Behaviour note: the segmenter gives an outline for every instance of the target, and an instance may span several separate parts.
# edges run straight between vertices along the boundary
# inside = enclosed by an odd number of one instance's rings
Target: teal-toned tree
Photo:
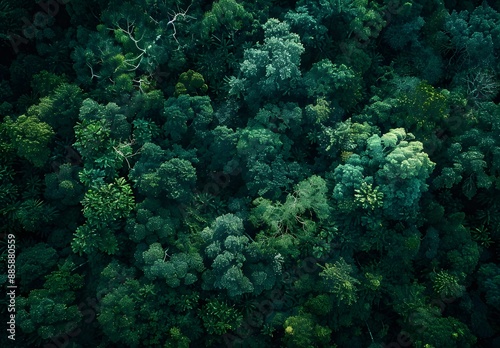
[[[205,243],[204,253],[209,261],[211,267],[203,273],[203,279],[202,288],[208,290],[216,288],[226,290],[229,297],[233,298],[238,297],[246,293],[252,293],[254,288],[247,275],[243,274],[243,267],[246,261],[245,250],[251,240],[244,233],[243,221],[234,215],[230,214],[219,216],[211,226],[206,228],[200,233]]]
[[[195,137],[192,140],[197,147],[204,143],[204,138],[209,126],[213,119],[213,109],[209,98],[205,96],[192,96],[185,94],[181,94],[176,98],[169,98],[165,103],[164,109],[162,114],[165,119],[165,123],[163,127],[166,136],[174,143],[179,143],[184,138],[183,144],[190,144],[184,139]]]
[[[376,165],[377,161],[381,169],[377,171],[374,179],[376,184],[380,185],[380,191],[384,196],[384,212],[387,217],[394,219],[399,219],[403,216],[414,215],[418,208],[417,203],[420,199],[423,192],[427,191],[428,187],[426,181],[435,166],[423,149],[422,143],[415,141],[411,133],[406,133],[402,128],[398,129],[394,129],[380,137],[377,135],[372,136],[367,142],[367,155],[375,160],[370,164]],[[384,159],[380,162],[376,159]]]
[[[164,250],[159,243],[152,243],[149,247],[142,255],[144,266],[143,270],[146,277],[151,280],[160,279],[164,280],[167,285],[173,288],[181,286],[188,286],[194,284],[198,279],[200,274],[204,269],[203,261],[201,257],[198,253],[176,253],[172,255],[168,255],[168,250]]]
[[[498,311],[500,307],[500,268],[496,265],[492,263],[482,264],[479,270],[478,285],[479,283],[481,291],[485,293],[487,303],[492,306]]]
[[[300,177],[301,173],[298,163],[286,161],[291,145],[290,140],[284,135],[280,136],[269,129],[259,125],[251,127],[247,127],[240,132],[237,147],[237,153],[240,160],[233,164],[236,168],[241,163],[245,164],[243,175],[250,193],[268,198],[275,199],[281,196],[284,189],[288,188],[292,182]]]
[[[125,230],[129,234],[129,238],[136,243],[145,242],[149,244],[156,242],[164,243],[168,243],[168,245],[176,244],[176,229],[178,229],[178,223],[176,219],[174,219],[175,214],[170,210],[163,206],[161,201],[150,198],[146,198],[145,200],[137,204],[135,208],[135,219],[129,218],[126,225]],[[181,244],[180,240],[178,243]]]
[[[192,196],[192,191],[196,182],[196,171],[192,164],[186,160],[178,158],[173,158],[160,164],[155,169],[151,169],[139,177],[135,176],[138,171],[131,172],[131,176],[139,193],[151,198],[165,197],[178,202],[188,202]]]
[[[246,49],[244,53],[244,60],[240,66],[240,73],[238,77],[233,77],[229,80],[230,90],[230,95],[243,95],[249,107],[254,108],[260,105],[260,100],[273,100],[273,96],[286,95],[295,95],[300,83],[301,74],[300,67],[300,56],[305,51],[298,35],[290,32],[290,26],[285,22],[281,22],[276,19],[269,19],[263,26],[265,37],[264,43],[259,45],[255,48]]]
[[[310,70],[304,76],[304,82],[308,97],[319,98],[323,98],[336,101],[342,108],[349,110],[353,108],[361,98],[362,86],[362,80],[360,74],[355,72],[349,67],[343,64],[333,64],[328,58],[314,64]]]
[[[47,187],[44,196],[48,199],[66,206],[74,206],[78,204],[83,197],[84,189],[82,183],[79,181],[78,176],[79,171],[78,167],[68,164],[64,164],[59,167],[59,171],[56,173],[50,173],[45,176],[45,183]]]
[[[303,43],[306,48],[305,54],[317,55],[319,53],[313,52],[308,52],[307,48],[318,49],[322,43],[323,44],[327,45],[326,35],[327,29],[318,18],[310,14],[310,10],[305,6],[297,6],[295,11],[288,11],[285,16],[285,20],[290,24],[292,31],[300,35],[301,42]]]
[[[495,55],[500,49],[500,32],[497,25],[500,21],[500,14],[486,3],[484,6],[479,6],[473,11],[463,11],[459,12],[453,11],[450,16],[446,18],[445,29],[449,36],[453,48],[457,55],[455,59],[457,66],[464,68],[469,68],[486,67],[493,67],[495,64]]]

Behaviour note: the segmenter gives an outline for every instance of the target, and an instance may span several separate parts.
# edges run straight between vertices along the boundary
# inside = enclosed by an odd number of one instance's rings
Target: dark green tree
[[[222,335],[229,331],[237,329],[241,323],[243,318],[242,314],[236,309],[224,302],[216,299],[212,299],[200,309],[200,316],[203,322],[205,328],[209,334]]]
[[[244,274],[242,269],[246,259],[244,251],[250,241],[244,233],[243,223],[241,219],[231,214],[227,214],[217,218],[211,226],[206,228],[200,233],[205,243],[204,253],[210,262],[210,268],[203,273],[203,279],[202,288],[207,290],[214,289],[224,289],[231,298],[240,296],[246,293],[252,293],[254,288],[248,277]]]
[[[20,280],[20,283],[22,287],[34,286],[32,285],[41,281],[39,275],[48,273],[56,263],[58,259],[57,251],[55,249],[44,243],[39,243],[30,248],[27,248],[18,255],[17,260],[20,266],[17,270],[17,274]]]
[[[32,290],[26,298],[22,297],[18,299],[18,317],[20,321],[20,328],[26,334],[36,334],[38,341],[51,339],[60,335],[75,334],[81,333],[81,329],[82,313],[75,303],[77,291],[83,287],[83,276],[79,274],[71,274],[75,266],[72,261],[66,260],[58,269],[45,276],[45,282],[42,289],[38,289]]]
[[[135,185],[140,193],[151,198],[165,197],[178,202],[187,202],[191,199],[192,193],[196,179],[196,171],[192,164],[186,160],[177,158],[173,158],[160,164],[155,170],[151,170],[149,173],[143,174],[139,177],[135,176],[135,171],[131,173],[132,180],[135,181]]]

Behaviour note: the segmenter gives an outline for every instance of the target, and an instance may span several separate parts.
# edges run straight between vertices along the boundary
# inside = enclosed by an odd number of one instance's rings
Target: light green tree
[[[358,298],[357,292],[360,282],[356,277],[353,277],[354,267],[346,262],[343,258],[341,258],[332,264],[326,263],[319,275],[323,278],[323,284],[325,290],[335,295],[338,304],[343,303],[350,306],[356,302]]]
[[[50,154],[49,144],[55,133],[47,123],[40,121],[39,117],[22,115],[14,119],[8,116],[3,121],[5,126],[6,132],[10,138],[13,146],[17,150],[17,154],[30,162],[36,167],[42,167],[46,162]]]

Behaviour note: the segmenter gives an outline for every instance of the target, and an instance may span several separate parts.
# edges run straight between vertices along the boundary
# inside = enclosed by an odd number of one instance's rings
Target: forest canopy
[[[4,323],[15,319],[14,333],[3,330],[1,347],[234,347],[361,348],[398,347],[435,348],[500,347],[500,1],[422,0],[260,0],[256,2],[237,0],[70,0],[28,1],[0,0],[0,233],[1,283],[16,296],[1,302]]]

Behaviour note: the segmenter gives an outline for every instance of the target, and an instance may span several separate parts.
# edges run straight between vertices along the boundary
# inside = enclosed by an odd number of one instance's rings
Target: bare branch
[[[164,252],[164,257],[163,261],[165,262],[167,256],[170,258],[171,257],[168,253],[169,248],[167,248]]]
[[[143,84],[147,86],[151,85],[151,81],[150,83],[147,79],[140,78],[138,79],[134,79],[133,82],[138,83],[139,91],[140,89],[141,93],[145,93],[142,87],[143,87]]]
[[[186,14],[191,6],[190,4],[185,11],[181,11],[176,13],[172,13],[173,17],[170,21],[167,22],[167,26],[172,24],[174,32],[172,35],[172,36],[176,42],[180,45],[176,37],[176,33],[177,33],[175,25],[176,20],[177,22],[178,17],[182,17],[184,20],[185,18],[196,19],[193,17]]]
[[[100,78],[100,76],[95,74],[94,75],[93,68],[88,62],[86,63],[89,68],[90,68],[92,76],[91,75],[91,79],[92,81],[94,77],[99,78]]]
[[[129,161],[128,158],[132,157],[140,153],[142,149],[142,147],[138,149],[135,153],[127,154],[123,154],[125,153],[121,150],[129,147],[131,148],[135,143],[135,139],[129,139],[131,140],[127,143],[120,143],[117,147],[113,146],[114,151],[119,155],[124,158],[128,165],[128,168],[131,169],[131,166]]]
[[[134,71],[139,68],[143,58],[143,56],[146,52],[146,48],[140,48],[139,43],[143,40],[145,33],[143,32],[142,36],[138,39],[135,38],[134,33],[135,26],[134,25],[134,21],[130,22],[127,18],[126,28],[123,28],[117,23],[114,24],[118,27],[116,28],[107,28],[112,31],[117,30],[122,32],[127,35],[130,40],[134,43],[136,47],[141,53],[136,57],[129,59],[124,60],[125,64],[132,68],[127,71]],[[139,58],[139,62],[137,64],[135,63]]]

